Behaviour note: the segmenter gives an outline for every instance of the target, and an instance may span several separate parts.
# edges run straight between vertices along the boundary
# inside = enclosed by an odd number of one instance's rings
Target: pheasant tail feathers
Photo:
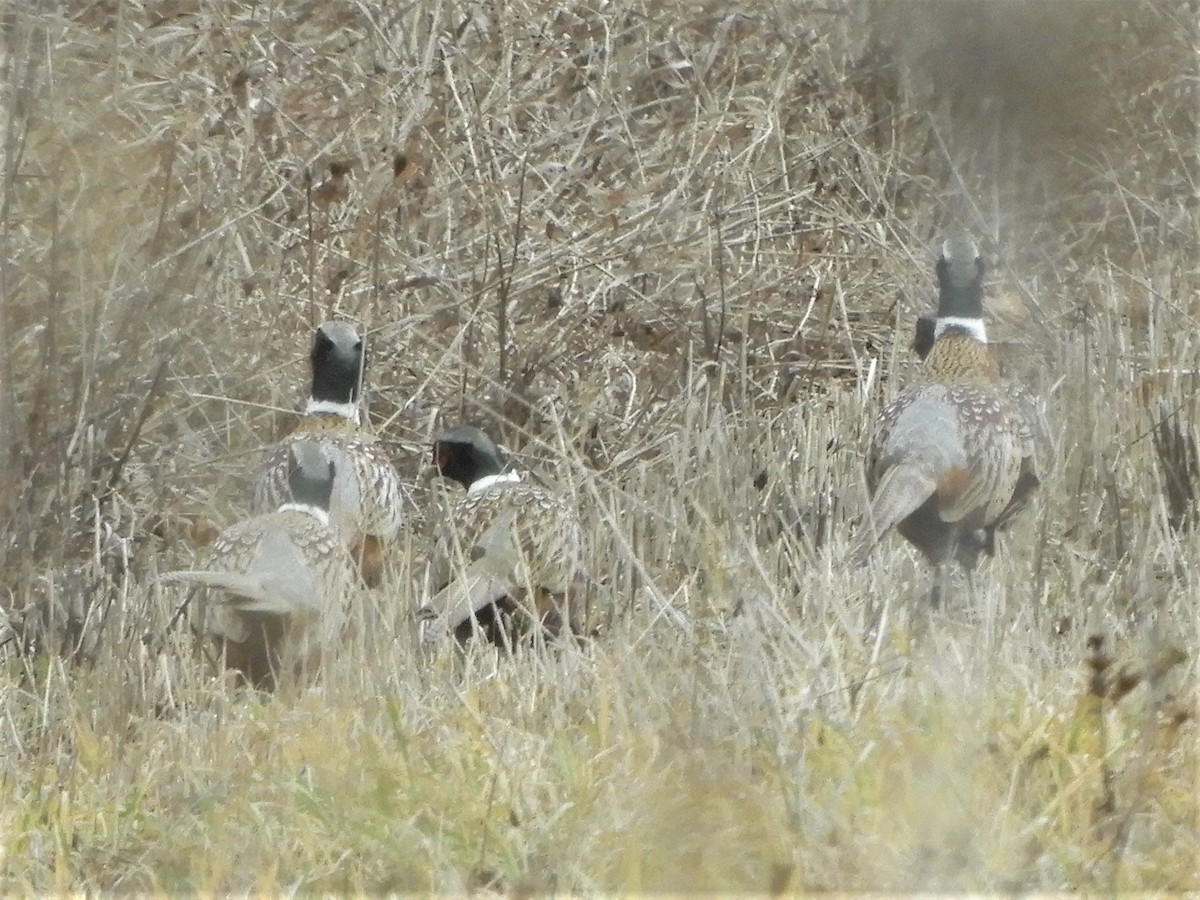
[[[901,463],[890,468],[885,472],[875,493],[863,537],[856,548],[852,557],[858,565],[864,562],[880,538],[918,509],[934,494],[938,484],[933,477],[916,466]]]

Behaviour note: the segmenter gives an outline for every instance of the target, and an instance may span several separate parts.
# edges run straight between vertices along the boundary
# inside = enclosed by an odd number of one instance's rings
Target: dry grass
[[[1199,888],[1195,697],[1200,550],[1194,532],[1198,284],[1195,3],[937,2],[752,4],[494,4],[197,3],[4,4],[0,226],[0,890],[324,891],[977,890],[1189,890]],[[371,331],[370,412],[404,472],[427,489],[424,449],[442,421],[481,422],[579,502],[610,603],[602,636],[587,646],[510,659],[415,660],[409,622],[426,535],[410,535],[390,590],[362,597],[357,633],[317,686],[258,701],[213,675],[183,625],[163,632],[179,598],[149,588],[154,573],[196,556],[219,527],[245,511],[248,477],[263,445],[285,429],[304,388],[304,348],[312,323],[334,313]],[[943,611],[923,608],[929,575],[896,539],[862,572],[842,565],[861,510],[863,423],[911,372],[910,323],[930,306],[934,235],[967,225],[995,257],[991,310],[1009,370],[1045,398],[1044,492],[973,587]]]

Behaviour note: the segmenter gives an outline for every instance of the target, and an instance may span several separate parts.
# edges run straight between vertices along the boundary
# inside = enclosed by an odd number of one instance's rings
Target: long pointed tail
[[[884,474],[874,495],[869,513],[862,527],[864,531],[855,545],[851,558],[855,564],[865,563],[874,547],[884,535],[918,509],[933,495],[937,487],[937,481],[926,472],[912,465],[902,463],[889,468]]]
[[[507,593],[506,587],[487,573],[476,570],[471,565],[416,611],[418,618],[429,623],[426,632],[431,637],[440,630],[451,630],[491,603],[501,600]],[[441,619],[435,626],[433,621]]]
[[[232,598],[232,605],[247,610],[283,614],[292,612],[292,604],[269,590],[259,578],[243,574],[208,570],[180,570],[163,574],[157,579],[159,583],[187,583],[200,585],[222,591]]]

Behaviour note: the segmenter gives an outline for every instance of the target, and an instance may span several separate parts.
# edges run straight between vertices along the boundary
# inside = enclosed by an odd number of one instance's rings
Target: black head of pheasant
[[[953,331],[965,332],[986,343],[987,339],[982,317],[984,263],[977,245],[966,235],[957,235],[944,241],[936,269],[939,289],[939,295],[935,339]]]
[[[357,403],[366,361],[365,346],[362,338],[354,327],[347,322],[329,321],[318,327],[310,356],[312,371],[312,389],[307,409],[309,413],[331,413],[358,422]]]
[[[498,476],[504,468],[504,458],[494,441],[482,430],[470,425],[458,425],[441,434],[435,441],[433,462],[442,476],[457,482],[469,490],[475,484],[485,478]]]
[[[978,247],[968,236],[958,235],[944,241],[936,269],[939,289],[937,318],[921,317],[917,322],[914,349],[925,362],[926,372],[932,376],[958,379],[980,377],[991,380],[998,374],[987,348],[987,333],[982,314],[984,263]]]

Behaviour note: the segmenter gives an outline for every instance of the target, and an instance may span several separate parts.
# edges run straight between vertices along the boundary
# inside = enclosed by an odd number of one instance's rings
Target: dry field
[[[1200,548],[1193,520],[1200,481],[1197,2],[1190,0],[661,2],[250,0],[7,2],[3,2],[0,120],[0,891],[595,893],[669,891],[1162,891],[1200,890],[1196,701]],[[332,315],[352,319],[370,332],[370,417],[430,510],[405,538],[388,588],[361,596],[345,649],[315,685],[251,697],[213,669],[155,573],[196,561],[218,530],[247,510],[249,478],[264,446],[289,428],[307,387],[305,356],[312,324]],[[889,539],[863,570],[844,562],[865,504],[861,454],[872,415],[913,375],[912,320],[931,308],[937,237],[959,225],[976,234],[990,257],[989,318],[1006,370],[1044,399],[1043,491],[991,560],[939,610],[927,608],[930,573],[900,538]],[[596,640],[508,659],[477,648],[464,658],[415,658],[410,623],[423,557],[445,491],[426,471],[430,436],[462,418],[490,428],[521,462],[578,500],[602,597]]]

